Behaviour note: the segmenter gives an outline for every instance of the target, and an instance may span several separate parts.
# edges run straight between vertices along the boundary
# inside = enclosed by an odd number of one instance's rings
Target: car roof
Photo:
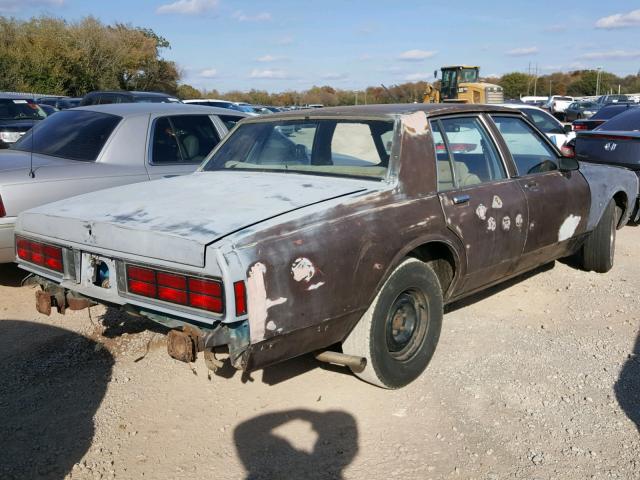
[[[447,103],[431,104],[412,103],[410,104],[376,104],[352,106],[326,107],[315,109],[305,109],[282,112],[277,112],[267,116],[252,117],[252,121],[270,120],[306,117],[372,117],[397,117],[423,111],[428,116],[450,113],[493,112],[508,112],[513,110],[497,105],[475,104]]]
[[[173,95],[161,92],[134,91],[120,90],[99,90],[97,91],[92,91],[87,93],[87,95],[102,94],[108,93],[111,94],[120,94],[138,96],[163,97],[172,98],[177,98]]]
[[[93,105],[73,108],[74,112],[78,110],[92,111],[116,115],[124,117],[148,114],[204,114],[227,115],[235,115],[243,117],[247,116],[244,112],[234,111],[225,108],[204,106],[180,103],[113,103],[115,104]]]
[[[547,113],[549,113],[547,111],[537,106],[532,104],[522,103],[505,103],[501,104],[496,104],[496,106],[498,106],[513,109],[519,109],[517,110],[526,109],[531,109],[541,111]]]
[[[232,102],[227,100],[208,98],[203,98],[201,99],[195,99],[181,100],[185,103],[204,102],[230,103],[229,104],[234,103]]]
[[[33,97],[31,95],[13,94],[4,93],[0,93],[0,100],[29,100],[34,101]]]

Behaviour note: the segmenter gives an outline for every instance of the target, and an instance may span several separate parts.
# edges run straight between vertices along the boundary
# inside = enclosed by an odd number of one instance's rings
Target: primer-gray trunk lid
[[[17,232],[40,234],[57,240],[74,242],[104,249],[200,267],[205,265],[205,246],[232,233],[265,220],[318,202],[364,190],[376,184],[371,181],[284,173],[240,172],[199,172],[191,175],[119,187],[69,198],[26,211],[18,217]]]

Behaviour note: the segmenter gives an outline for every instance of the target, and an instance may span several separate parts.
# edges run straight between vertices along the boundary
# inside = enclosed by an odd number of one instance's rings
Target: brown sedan
[[[236,126],[193,175],[107,190],[54,203],[22,213],[17,221],[17,256],[20,266],[38,275],[38,310],[81,308],[97,302],[120,307],[170,327],[169,354],[184,361],[194,361],[200,350],[211,369],[220,366],[222,350],[235,368],[248,371],[312,351],[319,359],[349,366],[361,379],[386,388],[403,387],[421,374],[434,354],[443,319],[443,305],[553,260],[575,254],[585,269],[606,273],[613,265],[616,229],[626,223],[639,185],[635,175],[621,168],[584,164],[561,156],[553,144],[518,111],[493,106],[444,104],[440,105],[376,105],[284,113],[248,119]]]

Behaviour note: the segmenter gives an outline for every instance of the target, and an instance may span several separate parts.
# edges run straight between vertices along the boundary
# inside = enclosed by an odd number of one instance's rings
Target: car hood
[[[119,252],[200,267],[204,267],[206,246],[230,234],[291,211],[334,198],[366,190],[372,186],[372,181],[284,173],[240,172],[198,172],[191,175],[119,187],[69,198],[26,211],[18,217],[17,231],[42,235],[62,241],[67,241],[117,253]]]

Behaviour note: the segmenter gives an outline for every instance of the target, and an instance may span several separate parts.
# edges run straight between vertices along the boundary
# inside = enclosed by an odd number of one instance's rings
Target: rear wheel
[[[609,203],[603,215],[595,229],[591,233],[585,242],[582,248],[582,265],[585,270],[601,273],[606,273],[613,267],[615,251],[615,243],[617,227],[618,222],[621,215],[621,210],[612,199]]]
[[[442,290],[437,276],[431,267],[425,263],[411,257],[404,261],[393,271],[368,309],[343,344],[343,353],[365,357],[368,363],[362,372],[354,372],[360,379],[381,387],[392,389],[403,387],[414,380],[424,371],[433,355],[440,335],[443,313]]]

